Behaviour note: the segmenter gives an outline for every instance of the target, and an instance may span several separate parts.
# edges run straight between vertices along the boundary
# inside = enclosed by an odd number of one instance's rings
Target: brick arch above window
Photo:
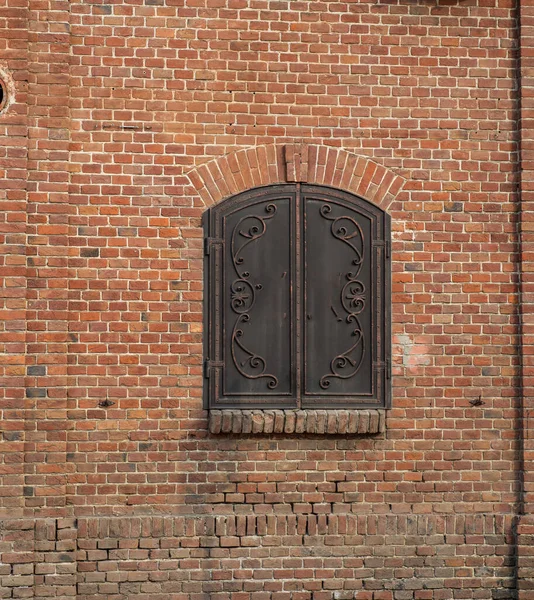
[[[300,182],[328,186],[350,192],[366,199],[386,211],[405,183],[405,179],[390,169],[381,165],[367,157],[348,152],[342,149],[318,145],[296,144],[276,145],[272,144],[240,150],[210,161],[188,172],[188,177],[207,207],[217,203],[226,198],[253,188],[280,183]]]

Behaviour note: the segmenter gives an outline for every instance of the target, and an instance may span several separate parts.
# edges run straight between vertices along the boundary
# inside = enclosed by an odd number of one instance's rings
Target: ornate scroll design
[[[365,353],[365,339],[361,323],[358,317],[366,307],[366,292],[365,285],[358,279],[364,260],[364,238],[362,230],[358,223],[351,217],[346,215],[337,217],[331,216],[332,208],[329,204],[325,204],[319,209],[322,217],[332,222],[330,227],[332,235],[349,246],[356,256],[351,262],[355,267],[355,271],[350,271],[345,274],[346,281],[340,292],[340,304],[347,315],[345,319],[346,323],[354,323],[351,335],[356,338],[351,347],[344,352],[334,357],[330,364],[330,372],[321,377],[320,385],[324,390],[329,387],[332,379],[350,379],[357,374],[362,364]],[[337,317],[337,312],[332,306],[332,311]],[[338,317],[339,321],[343,320]]]
[[[269,378],[268,387],[272,389],[276,388],[278,384],[278,380],[274,375],[265,373],[266,369],[266,363],[265,359],[246,348],[243,344],[241,340],[244,334],[243,330],[240,327],[241,324],[249,321],[251,317],[247,314],[240,314],[237,319],[232,334],[232,342],[231,347],[232,357],[235,365],[240,374],[246,378],[250,379]],[[245,356],[244,360],[239,360],[236,353],[238,347]]]
[[[253,285],[250,280],[250,274],[247,270],[242,268],[244,263],[243,250],[250,244],[261,238],[267,230],[266,222],[275,216],[277,208],[275,204],[270,203],[265,208],[266,216],[248,215],[240,219],[233,229],[231,241],[231,251],[232,261],[237,277],[230,286],[232,310],[238,315],[234,325],[231,340],[231,354],[235,367],[242,376],[248,379],[256,379],[265,378],[269,379],[267,384],[270,389],[276,388],[279,382],[275,376],[266,372],[267,365],[265,359],[247,348],[243,342],[244,332],[241,326],[251,320],[250,312],[256,301],[256,291],[262,289],[262,284]]]

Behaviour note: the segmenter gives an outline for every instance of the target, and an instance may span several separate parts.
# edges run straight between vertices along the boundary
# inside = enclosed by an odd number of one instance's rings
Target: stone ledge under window
[[[385,409],[349,410],[236,410],[232,409],[222,410],[211,410],[209,415],[209,431],[213,434],[227,433],[240,434],[270,434],[274,433],[299,434],[373,434],[385,432]]]

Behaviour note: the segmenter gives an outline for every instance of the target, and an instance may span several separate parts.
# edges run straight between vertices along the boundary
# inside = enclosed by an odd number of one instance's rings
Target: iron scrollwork
[[[266,216],[248,215],[240,219],[233,229],[231,241],[231,252],[233,264],[237,277],[230,286],[230,297],[232,310],[237,314],[231,338],[231,354],[235,367],[242,376],[248,379],[256,379],[265,378],[269,380],[267,384],[268,388],[275,389],[279,383],[277,377],[272,374],[266,373],[267,365],[265,359],[247,348],[243,342],[244,332],[241,326],[251,320],[250,313],[255,303],[256,297],[256,291],[262,290],[262,285],[258,283],[254,285],[250,279],[250,272],[242,268],[244,261],[242,253],[247,246],[261,238],[267,230],[267,221],[274,217],[277,209],[275,204],[270,203],[265,208]]]
[[[361,323],[358,317],[366,307],[366,290],[363,282],[359,278],[364,259],[364,238],[362,230],[358,223],[350,216],[331,216],[332,208],[329,204],[324,204],[320,209],[320,213],[323,218],[332,222],[330,228],[332,236],[350,246],[356,257],[351,261],[355,268],[344,275],[346,280],[340,292],[340,304],[346,314],[345,323],[353,324],[352,334],[356,339],[348,350],[334,357],[330,364],[330,372],[321,377],[320,385],[324,390],[329,387],[332,379],[350,379],[357,374],[362,364],[365,353],[365,339]],[[337,312],[332,306],[332,311],[337,317]],[[343,320],[338,317],[338,321]]]

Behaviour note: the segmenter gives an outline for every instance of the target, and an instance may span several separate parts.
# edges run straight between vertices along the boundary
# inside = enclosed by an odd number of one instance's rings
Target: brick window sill
[[[348,410],[228,410],[211,410],[209,416],[209,431],[213,434],[229,433],[234,434],[270,434],[275,433],[296,434],[324,434],[328,435],[345,434],[377,434],[385,431],[385,409]]]

